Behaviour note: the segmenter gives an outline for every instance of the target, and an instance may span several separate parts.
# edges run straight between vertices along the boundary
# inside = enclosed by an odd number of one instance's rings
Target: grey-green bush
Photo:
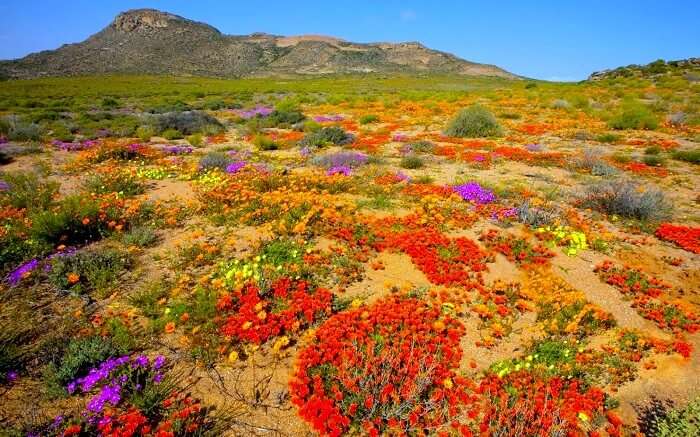
[[[474,105],[461,110],[449,124],[444,133],[454,137],[475,137],[473,138],[495,136],[502,134],[502,130],[493,114],[481,105]]]

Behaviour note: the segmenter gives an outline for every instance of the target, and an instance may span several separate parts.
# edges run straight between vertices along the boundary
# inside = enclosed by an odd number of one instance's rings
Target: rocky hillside
[[[633,77],[649,79],[657,79],[668,76],[682,76],[692,82],[696,82],[700,81],[700,57],[671,61],[658,60],[645,65],[630,65],[592,73],[587,80],[596,81],[606,79],[628,77]]]
[[[160,74],[226,77],[373,72],[388,73],[440,73],[496,76],[510,78],[517,77],[499,67],[465,61],[453,55],[429,49],[417,42],[359,44],[325,36],[310,35],[287,37],[258,33],[241,36],[226,35],[211,26],[168,13],[150,9],[139,9],[121,13],[107,27],[80,43],[64,45],[58,49],[31,54],[21,59],[0,62],[0,76],[11,78],[25,78],[113,73],[130,74]]]

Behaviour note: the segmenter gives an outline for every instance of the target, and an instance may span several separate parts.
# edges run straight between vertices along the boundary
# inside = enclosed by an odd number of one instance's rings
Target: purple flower
[[[10,189],[10,185],[5,181],[0,180],[0,192],[3,191],[9,191]]]
[[[526,146],[525,144],[525,149],[531,152],[540,152],[544,150],[545,148],[545,146],[541,144],[527,144]]]
[[[395,142],[401,142],[406,141],[408,140],[408,136],[406,134],[398,133],[393,135],[392,140]]]
[[[309,147],[308,146],[304,146],[300,151],[301,156],[305,158],[309,157],[311,155],[311,151]]]
[[[51,429],[55,429],[59,427],[62,423],[64,419],[64,416],[62,415],[57,415],[54,419],[50,427]]]
[[[257,117],[267,117],[273,112],[273,108],[259,105],[249,110],[233,110],[233,112],[241,118],[246,119]]]
[[[344,120],[343,116],[339,115],[329,115],[331,116],[323,115],[318,115],[320,116],[315,116],[314,115],[313,120],[320,123],[323,122],[335,122]]]
[[[247,150],[241,150],[243,151],[235,150],[231,150],[227,152],[229,156],[230,156],[234,159],[243,161],[249,159],[252,155],[251,151]]]
[[[5,136],[0,136],[0,144],[6,144],[8,142],[7,138],[3,137]]]
[[[358,152],[344,152],[339,152],[316,157],[313,162],[316,165],[327,168],[342,167],[355,168],[366,164],[369,158],[366,154]]]
[[[132,365],[133,368],[142,367],[147,367],[150,363],[150,362],[147,356],[143,355],[139,355],[133,360]]]
[[[6,375],[6,377],[7,381],[11,383],[17,380],[18,378],[18,373],[15,371],[9,371]]]
[[[397,179],[401,181],[409,182],[411,181],[411,177],[401,171],[398,171],[395,176],[396,176]]]
[[[233,174],[236,173],[247,165],[247,161],[237,161],[239,162],[234,162],[230,164],[226,167],[225,172],[229,174]]]
[[[29,275],[34,270],[38,267],[39,262],[37,259],[33,259],[21,265],[13,271],[8,274],[7,281],[12,287],[18,285],[21,280]]]
[[[66,388],[68,393],[71,394],[73,394],[76,390],[77,386],[77,382],[75,381],[73,381],[69,383]]]
[[[351,167],[345,166],[336,166],[329,168],[327,171],[327,175],[330,176],[339,174],[345,176],[350,176],[352,171]]]
[[[86,409],[91,412],[96,413],[101,413],[106,403],[116,406],[121,401],[121,386],[114,384],[115,385],[110,384],[102,387],[99,393],[88,402]]]
[[[470,182],[461,185],[453,186],[453,190],[465,200],[474,202],[478,204],[485,204],[490,203],[496,200],[495,194],[491,191],[483,188],[476,182]]]
[[[163,378],[163,374],[162,373],[158,373],[153,377],[153,381],[156,383],[160,383],[161,382]]]
[[[153,364],[153,369],[155,370],[159,370],[165,363],[166,359],[163,355],[159,355],[155,357]]]
[[[188,146],[174,145],[170,146],[167,146],[162,149],[166,154],[174,155],[189,154],[193,152],[193,148]]]

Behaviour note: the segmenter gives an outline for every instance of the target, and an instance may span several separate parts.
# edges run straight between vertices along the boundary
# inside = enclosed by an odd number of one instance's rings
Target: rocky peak
[[[218,33],[218,31],[211,26],[186,19],[177,15],[153,9],[134,9],[119,14],[110,26],[119,32],[151,32],[168,28],[174,25],[189,26],[206,29]]]

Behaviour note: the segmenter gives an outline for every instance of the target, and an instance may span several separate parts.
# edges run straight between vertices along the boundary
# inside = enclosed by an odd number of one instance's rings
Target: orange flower
[[[80,276],[76,273],[72,273],[74,272],[67,274],[67,279],[69,283],[69,284],[73,284],[77,283],[80,279]]]
[[[90,219],[86,217],[86,218],[83,219],[82,222],[83,225],[88,225],[90,223]]]
[[[168,322],[165,326],[165,332],[168,333],[173,333],[175,330],[175,323],[173,322]]]

